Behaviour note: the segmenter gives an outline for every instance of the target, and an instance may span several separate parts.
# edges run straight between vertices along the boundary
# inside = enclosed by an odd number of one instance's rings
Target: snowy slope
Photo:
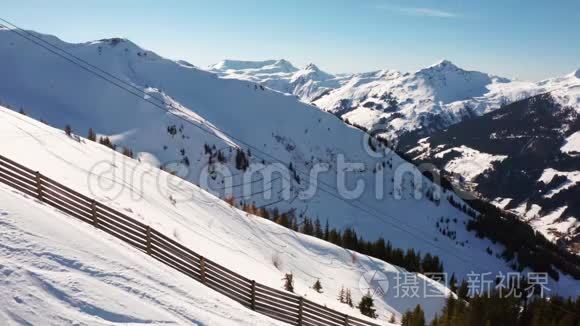
[[[338,87],[350,79],[350,75],[346,74],[338,75],[332,75],[321,70],[315,65],[311,63],[301,69],[297,68],[283,58],[279,60],[252,61],[224,60],[209,67],[209,71],[212,71],[225,78],[229,78],[250,81],[257,83],[274,90],[284,93],[296,95],[305,102],[310,102]]]
[[[2,325],[118,325],[136,324],[205,325],[280,325],[284,324],[254,312],[196,282],[108,235],[31,199],[26,198],[0,183],[0,321]]]
[[[562,77],[550,79],[535,83],[507,79],[475,71],[469,71],[459,68],[446,59],[436,64],[413,73],[403,73],[393,72],[383,75],[377,75],[372,78],[360,79],[354,78],[343,86],[316,101],[315,104],[325,110],[331,112],[365,128],[382,130],[385,137],[394,141],[400,135],[410,131],[421,130],[425,136],[434,131],[443,129],[454,123],[489,112],[509,103],[551,90],[563,88],[567,89],[579,84],[577,77],[578,72]]]
[[[441,257],[446,271],[456,273],[460,277],[474,271],[489,272],[510,271],[509,263],[485,251],[488,247],[495,253],[502,253],[503,247],[466,230],[465,225],[470,217],[443,200],[438,205],[425,197],[426,193],[437,189],[425,178],[419,179],[416,193],[411,175],[403,174],[402,183],[394,183],[397,168],[418,171],[392,152],[385,156],[369,155],[366,140],[358,129],[347,126],[334,116],[286,95],[260,87],[252,82],[220,78],[215,74],[165,59],[126,40],[112,39],[71,45],[50,36],[36,35],[57,45],[146,92],[148,100],[159,100],[171,105],[170,110],[187,121],[179,119],[132,95],[128,94],[7,30],[0,32],[0,67],[10,78],[0,79],[0,99],[15,110],[22,109],[31,116],[61,128],[67,123],[84,136],[89,128],[94,128],[98,134],[110,136],[117,145],[131,147],[140,160],[158,166],[172,161],[185,168],[189,162],[187,179],[200,185],[199,175],[207,168],[209,157],[204,151],[204,143],[222,150],[227,160],[225,166],[236,172],[230,177],[218,175],[205,188],[217,189],[229,181],[234,185],[248,184],[234,167],[235,148],[249,144],[267,155],[252,150],[251,163],[272,163],[272,157],[288,166],[292,164],[297,171],[307,171],[316,163],[330,164],[330,170],[319,175],[319,190],[309,199],[302,200],[297,194],[309,187],[306,175],[288,185],[279,177],[264,185],[259,182],[251,183],[251,194],[242,194],[242,187],[234,187],[234,199],[278,208],[281,212],[295,210],[297,217],[305,215],[329,222],[332,227],[342,228],[350,226],[366,239],[373,240],[381,236],[403,249],[411,248]],[[357,179],[368,185],[356,201],[342,200],[336,188],[337,160],[342,154],[346,162],[359,162],[363,165],[347,175],[348,189],[353,189]],[[58,150],[66,150],[72,145],[48,142],[54,132],[46,132],[41,125],[27,131],[28,142],[37,146],[39,151],[52,152],[43,160],[62,164]],[[62,181],[80,189],[87,186],[84,176],[92,167],[93,161],[71,164],[70,168],[80,173],[76,179],[68,177]],[[45,171],[32,154],[10,146],[7,155]],[[458,221],[449,230],[458,233],[454,241],[438,232],[437,221],[443,217]],[[153,197],[163,208],[155,208],[153,216],[173,214],[168,195]],[[373,189],[378,172],[384,173],[384,197],[378,199]],[[568,278],[563,275],[559,284],[553,285],[554,292],[576,291],[566,285]],[[111,164],[104,160],[98,168],[110,172],[129,172],[111,168]],[[392,76],[391,72],[364,74],[359,77]],[[48,166],[48,173],[59,175],[63,170]],[[23,133],[12,128],[10,135],[17,138]],[[268,282],[279,285],[280,276],[276,275]],[[133,210],[131,202],[124,202],[121,208]],[[75,149],[79,156],[87,154],[83,147]],[[180,192],[178,201],[191,198]],[[334,271],[309,275],[335,275]],[[271,190],[271,198],[264,197],[265,190]],[[168,127],[176,127],[176,133],[168,133]],[[269,251],[262,259],[273,260]],[[186,215],[176,213],[176,219],[184,219]],[[290,192],[290,198],[280,197],[286,191]],[[236,262],[241,257],[232,257],[228,262]],[[11,116],[14,123],[23,116]],[[231,248],[247,248],[234,243]],[[242,270],[248,264],[236,263]],[[219,250],[210,245],[208,252]],[[207,223],[215,223],[215,219],[209,217]],[[214,161],[208,168],[217,169]]]
[[[282,289],[282,275],[288,271],[295,274],[295,292],[317,302],[352,315],[358,315],[358,311],[335,301],[341,286],[351,289],[354,301],[358,302],[367,289],[361,285],[361,279],[377,272],[393,281],[404,269],[354,253],[315,238],[296,233],[267,220],[240,211],[193,185],[145,163],[129,159],[101,145],[82,139],[70,138],[60,131],[14,112],[1,108],[0,113],[0,124],[4,139],[11,139],[10,143],[1,143],[0,152],[100,201],[105,203],[149,225],[193,249],[197,252],[239,273],[264,284]],[[14,195],[7,195],[5,191],[0,191],[0,195],[12,199],[0,202],[0,209],[8,214],[1,230],[6,239],[15,242],[20,236],[9,233],[13,226],[21,229],[20,233],[39,232],[42,237],[35,243],[33,236],[28,243],[38,249],[42,245],[53,246],[50,241],[41,242],[45,234],[60,240],[54,250],[44,249],[39,251],[63,254],[81,252],[85,254],[102,243],[113,248],[98,250],[92,257],[80,256],[69,264],[87,266],[81,270],[93,270],[88,263],[110,264],[109,251],[120,254],[112,257],[128,258],[132,267],[134,261],[143,263],[128,269],[141,272],[141,277],[160,269],[156,264],[140,258],[142,254],[111,241],[104,234],[89,236],[99,231],[72,222],[56,223],[51,218],[65,219],[52,212],[51,208],[41,208],[39,213],[28,213],[32,207],[42,206]],[[381,319],[388,319],[394,313],[397,317],[417,304],[422,304],[429,319],[442,308],[445,300],[443,296],[436,298],[395,298],[396,292],[391,288],[385,296],[375,299]],[[420,275],[418,280],[421,291],[425,288],[445,295],[449,293],[442,285]],[[9,258],[15,249],[3,252],[10,265],[28,264],[42,266],[42,262],[35,262],[33,257]],[[106,300],[106,290],[96,288],[86,293],[88,300]],[[324,293],[318,294],[310,288],[318,278],[322,282]],[[167,272],[169,276],[159,278],[152,274],[150,279],[181,279],[176,272]],[[12,221],[24,214],[30,217],[21,224]],[[88,275],[77,283],[94,283]],[[123,265],[115,262],[115,270],[123,270]],[[42,219],[43,223],[29,227],[37,219]],[[174,204],[170,201],[170,197],[180,200]],[[58,226],[59,230],[55,235],[52,230]],[[172,284],[170,288],[183,288]],[[188,303],[194,299],[186,297]],[[119,300],[126,300],[119,294]],[[48,314],[51,307],[45,307]]]
[[[576,155],[580,154],[580,132],[575,132],[575,133],[568,137],[565,142],[564,146],[561,147],[561,151],[570,155]]]

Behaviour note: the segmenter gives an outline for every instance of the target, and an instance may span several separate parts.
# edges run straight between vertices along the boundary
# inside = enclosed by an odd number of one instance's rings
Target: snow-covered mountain
[[[62,129],[68,123],[77,134],[86,135],[90,127],[100,136],[107,136],[120,147],[130,147],[139,161],[178,173],[187,169],[184,178],[223,197],[227,184],[232,184],[234,200],[294,213],[299,221],[306,216],[319,219],[339,229],[353,227],[364,240],[375,240],[382,236],[397,248],[410,249],[439,256],[446,271],[462,278],[472,272],[506,272],[514,270],[515,264],[500,257],[505,248],[501,243],[478,237],[466,227],[476,214],[463,210],[462,201],[454,194],[441,189],[441,197],[434,197],[440,190],[411,165],[393,152],[382,153],[382,144],[367,139],[361,131],[345,124],[334,116],[285,94],[262,87],[251,80],[224,79],[214,73],[197,69],[189,64],[167,60],[124,39],[109,39],[78,44],[66,43],[54,37],[33,33],[34,39],[48,42],[76,56],[68,61],[4,28],[0,33],[0,68],[6,77],[0,80],[0,100],[13,109]],[[79,170],[68,156],[51,150],[61,142],[48,142],[55,135],[38,126],[22,134],[8,136],[17,139],[31,138],[30,144],[43,145],[37,150],[25,150],[29,143],[14,147],[3,141],[0,150],[42,171],[48,159],[65,162],[49,172],[58,173],[66,166],[72,171]],[[245,180],[237,156],[241,147],[250,163],[279,163],[293,171],[291,178],[277,177],[262,182],[258,173]],[[168,194],[160,197],[147,196],[146,204],[163,203],[160,210],[142,212],[142,216],[172,214],[179,224],[195,224],[198,217],[205,228],[218,227],[213,212],[204,221],[196,208],[187,214],[173,213]],[[94,166],[110,173],[112,158],[95,165],[95,160],[88,161],[74,179],[63,180],[78,188],[88,186],[83,176]],[[570,276],[561,274],[558,282],[551,280],[551,291],[565,295],[578,295],[578,289],[569,285],[574,282]],[[200,245],[203,241],[192,241],[191,246],[211,256],[213,251],[221,252],[242,248],[245,253],[248,243],[234,243],[221,250],[211,243]],[[229,224],[231,218],[219,223],[226,237],[261,238],[263,233],[239,233],[242,226]],[[333,275],[334,271],[320,270],[312,275],[309,268],[288,263],[288,268],[300,273],[305,285],[318,275]],[[306,198],[302,197],[314,184],[307,173],[314,166],[327,166],[329,170],[318,173],[318,189]],[[242,274],[257,273],[246,260],[229,256],[224,265],[237,265]],[[382,71],[360,75],[357,79],[406,78],[402,74]],[[174,193],[176,203],[187,206],[196,204],[190,195],[199,193],[191,187],[189,192]],[[478,94],[489,77],[474,73],[469,95]],[[345,197],[340,189],[352,190],[362,182],[367,186],[354,199]],[[260,65],[226,62],[223,67],[259,69],[277,62]],[[296,76],[325,76],[312,67],[302,71],[288,72]],[[74,147],[79,159],[90,152]],[[49,152],[39,160],[35,153],[42,148]],[[379,196],[375,188],[377,178],[384,190]],[[347,185],[337,184],[337,179],[344,173]],[[279,284],[280,274],[272,275],[271,284]],[[135,209],[129,201],[119,207],[128,210]],[[286,63],[278,63],[282,70],[293,70]],[[194,239],[195,225],[191,236],[175,236],[181,239]],[[328,259],[326,249],[319,249],[318,254]],[[355,166],[346,167],[340,162],[357,162]],[[272,241],[288,236],[276,233]],[[129,84],[125,92],[121,89],[120,82]],[[287,244],[280,244],[278,248],[285,252]],[[271,260],[271,251],[261,258]],[[446,93],[437,97],[442,99],[452,95]],[[495,84],[503,80],[490,77]],[[440,224],[441,220],[448,221],[443,228]],[[333,266],[332,257],[325,262]],[[224,175],[226,168],[234,173]],[[263,168],[253,165],[252,171]],[[450,82],[439,80],[438,85]]]
[[[223,77],[228,78],[251,81],[280,92],[295,95],[306,102],[311,102],[343,84],[351,78],[349,74],[333,75],[325,72],[321,70],[315,65],[311,63],[301,69],[297,68],[283,58],[279,60],[252,61],[224,60],[209,67],[210,71],[214,72]]]
[[[336,301],[340,288],[350,289],[354,303],[358,302],[369,286],[378,287],[378,283],[403,277],[404,269],[345,249],[313,237],[297,233],[268,220],[238,210],[196,186],[144,162],[131,159],[102,145],[80,137],[69,137],[64,132],[0,106],[0,128],[4,140],[0,146],[1,153],[134,218],[222,265],[265,285],[281,289],[283,273],[293,272],[295,293],[342,312],[362,318],[358,310]],[[155,323],[242,325],[276,325],[280,324],[253,313],[150,258],[109,235],[62,213],[0,183],[0,280],[4,295],[0,300],[0,321],[29,322],[44,321],[56,325],[68,320],[85,321],[90,324],[110,324],[150,320]],[[394,314],[399,321],[403,313],[420,304],[430,319],[440,311],[449,292],[444,286],[422,275],[418,275],[418,289],[432,292],[436,297],[397,297],[394,288],[374,299],[381,322],[385,322]],[[318,278],[323,286],[322,294],[313,290],[312,286]]]
[[[573,75],[550,79],[535,83],[508,79],[474,71],[467,71],[446,60],[441,62],[413,73],[386,72],[359,77],[356,76],[346,84],[315,101],[316,105],[325,110],[342,117],[352,123],[368,129],[379,130],[385,137],[394,142],[404,133],[420,130],[423,135],[445,128],[455,123],[498,109],[504,105],[548,91],[569,86],[575,81]]]
[[[393,142],[397,142],[399,135],[419,130],[424,136],[464,120],[490,112],[508,104],[545,92],[569,87],[577,84],[576,76],[580,74],[580,69],[566,76],[548,79],[537,82],[514,80],[481,72],[464,70],[446,59],[413,73],[404,73],[392,70],[383,70],[370,72],[349,74],[330,74],[322,71],[311,63],[301,70],[282,58],[281,60],[249,61],[225,60],[209,67],[209,70],[227,78],[252,81],[281,92],[295,95],[307,103],[311,103],[344,119],[348,119],[349,123],[371,130],[379,130],[384,137]]]
[[[550,82],[569,86],[547,94],[538,95],[517,102],[477,118],[465,121],[425,137],[418,132],[408,134],[399,141],[399,147],[417,162],[432,162],[449,173],[451,178],[502,208],[512,210],[548,238],[578,252],[580,240],[580,208],[578,200],[580,183],[580,77],[575,73]]]

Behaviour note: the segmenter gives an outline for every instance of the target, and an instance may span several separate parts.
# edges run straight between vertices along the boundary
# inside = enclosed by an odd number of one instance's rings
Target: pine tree
[[[99,143],[110,148],[114,150],[116,149],[116,145],[113,144],[108,137],[100,137],[99,139]]]
[[[402,320],[402,326],[425,326],[425,320],[424,313],[420,306],[418,304],[413,311],[409,311],[404,314]]]
[[[221,150],[217,152],[217,158],[218,162],[223,163],[227,162],[226,161],[226,159],[224,155]]]
[[[315,220],[314,229],[314,236],[316,236],[318,238],[323,239],[324,237],[324,232],[321,226],[320,220],[318,218]]]
[[[315,283],[314,283],[312,287],[315,291],[319,293],[323,293],[322,288],[322,287],[321,283],[319,279],[317,279]]]
[[[64,130],[66,135],[70,137],[72,133],[72,129],[70,125],[68,124],[66,124]]]
[[[342,286],[340,291],[339,292],[338,298],[337,298],[340,303],[346,303],[345,294],[344,286]]]
[[[126,147],[124,148],[123,149],[123,150],[122,154],[128,157],[133,158],[133,153],[131,149]]]
[[[92,128],[89,128],[87,139],[91,141],[96,141],[97,137],[96,139],[96,134],[93,130]]]
[[[186,156],[184,156],[181,161],[183,164],[189,167],[190,166],[190,162],[188,157]]]
[[[286,213],[279,214],[275,221],[276,223],[281,225],[285,227],[290,227],[291,225],[291,221]]]
[[[298,224],[296,218],[294,217],[292,217],[290,224],[290,229],[292,229],[294,231],[298,232],[299,230]]]
[[[304,217],[301,228],[300,232],[307,235],[314,235],[314,228],[311,221],[308,217]]]
[[[330,232],[328,241],[332,243],[337,245],[342,246],[342,236],[340,232],[333,228]]]
[[[368,291],[361,299],[361,300],[358,305],[358,307],[361,313],[362,314],[369,317],[373,318],[377,318],[376,311],[374,307],[374,301],[371,294],[370,295],[370,291]]]
[[[236,151],[236,155],[235,159],[236,163],[236,168],[239,170],[244,170],[244,171],[248,168],[249,164],[248,158],[243,150],[237,149]]]
[[[283,279],[284,281],[284,288],[285,290],[290,292],[294,292],[294,288],[293,275],[292,273],[286,273]]]
[[[417,305],[413,312],[414,318],[414,325],[412,326],[424,326],[426,323],[424,313],[420,306],[421,305]]]
[[[464,300],[468,300],[469,290],[468,284],[466,280],[463,280],[458,290],[457,291],[458,298]]]
[[[457,292],[457,281],[455,276],[455,272],[454,274],[453,272],[449,282],[449,286],[451,291],[455,293]]]
[[[346,292],[345,299],[345,303],[351,307],[352,308],[354,306],[353,303],[350,289],[347,289]]]

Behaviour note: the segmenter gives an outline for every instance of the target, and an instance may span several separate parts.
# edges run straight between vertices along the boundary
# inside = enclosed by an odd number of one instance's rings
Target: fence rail
[[[278,320],[295,325],[306,326],[378,326],[378,325],[331,309],[296,295],[255,282],[197,253],[158,231],[116,210],[105,205],[20,164],[0,155],[0,182],[35,198],[101,230],[127,243],[146,254],[250,309]]]

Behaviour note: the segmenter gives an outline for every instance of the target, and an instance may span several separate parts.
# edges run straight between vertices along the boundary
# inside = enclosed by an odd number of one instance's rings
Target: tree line
[[[488,294],[483,294],[470,297],[449,297],[440,315],[435,317],[430,326],[576,326],[580,325],[580,298],[573,299],[564,299],[560,297],[542,298],[537,297],[530,299],[502,295],[499,291],[495,290]]]
[[[358,235],[354,228],[347,227],[342,230],[330,227],[327,219],[324,227],[318,218],[314,219],[307,216],[300,217],[300,221],[294,214],[293,211],[285,212],[281,212],[276,208],[270,209],[262,208],[258,208],[253,204],[249,204],[241,202],[237,204],[233,198],[229,197],[224,200],[231,205],[237,207],[248,213],[268,219],[280,225],[298,232],[324,240],[344,248],[385,261],[385,262],[405,268],[408,272],[427,273],[444,273],[442,261],[438,256],[427,253],[423,255],[419,252],[412,249],[402,250],[404,249],[394,247],[392,243],[382,237],[374,241],[365,240],[362,236]]]
[[[453,195],[455,188],[451,182],[445,170],[427,169],[422,174],[431,181],[440,180],[440,185],[445,191],[452,193],[447,198],[449,203],[466,214],[473,218],[466,226],[467,230],[475,232],[479,238],[489,238],[493,243],[499,242],[506,248],[500,255],[507,263],[511,262],[511,267],[515,270],[521,271],[525,268],[529,268],[536,272],[547,273],[555,280],[559,280],[559,274],[556,268],[580,281],[580,257],[549,241],[539,232],[535,231],[530,225],[523,221],[514,214],[503,210],[488,202],[477,198],[473,199],[463,199],[463,203],[458,202]],[[405,161],[416,164],[415,160],[399,150],[382,137],[373,135],[363,126],[344,120],[342,121],[353,126],[368,134],[381,145],[391,149]]]

